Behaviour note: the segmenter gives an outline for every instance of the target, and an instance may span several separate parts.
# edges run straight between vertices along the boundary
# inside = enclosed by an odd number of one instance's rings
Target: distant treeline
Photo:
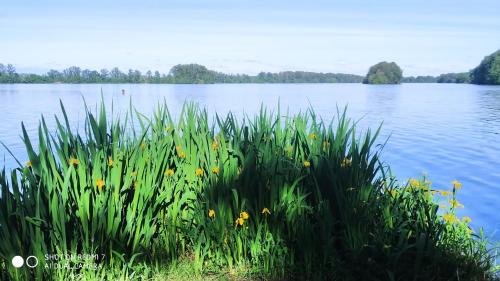
[[[169,84],[180,83],[184,84],[225,83],[361,83],[364,77],[359,75],[336,73],[323,73],[299,71],[288,71],[276,73],[262,72],[257,75],[235,74],[227,74],[210,70],[204,66],[196,64],[183,64],[172,67],[168,74],[164,74],[157,71],[148,71],[144,73],[138,70],[129,69],[126,73],[115,67],[110,70],[106,69],[96,70],[82,69],[76,66],[70,67],[61,71],[55,70],[51,70],[42,75],[36,74],[17,73],[15,67],[11,64],[6,65],[0,64],[0,83],[164,83]],[[441,75],[437,77],[431,76],[403,77],[402,83],[468,83],[470,80],[467,73],[450,74]],[[463,78],[467,75],[467,79]]]
[[[416,76],[404,77],[402,80],[403,83],[470,83],[471,81],[470,74],[466,72],[462,73],[452,73],[442,74],[438,76]]]
[[[286,71],[277,73],[261,72],[257,75],[235,74],[227,74],[207,69],[206,67],[198,64],[180,64],[172,67],[168,74],[164,74],[157,71],[148,71],[144,73],[138,70],[129,69],[128,72],[123,72],[118,68],[96,70],[82,69],[76,66],[70,67],[61,71],[51,70],[42,75],[37,74],[17,73],[15,67],[11,64],[5,65],[0,63],[0,83],[154,83],[187,84],[236,83],[360,83],[369,78],[375,81],[384,80],[381,74],[374,69],[365,77],[359,75],[336,73],[323,73],[299,71]],[[438,76],[414,76],[399,78],[397,83],[463,83],[486,84],[500,84],[500,50],[484,58],[479,66],[469,72],[442,74]]]
[[[167,74],[163,74],[158,71],[148,71],[144,73],[138,70],[128,70],[128,72],[123,72],[118,68],[96,70],[82,69],[76,66],[70,67],[62,71],[52,70],[43,75],[35,74],[18,74],[13,65],[9,64],[6,66],[0,63],[0,83],[172,83],[191,84],[230,83],[360,83],[364,78],[358,75],[335,73],[321,73],[298,71],[288,71],[276,73],[262,72],[257,75],[235,74],[226,74],[210,70],[204,66],[196,64],[175,65]]]

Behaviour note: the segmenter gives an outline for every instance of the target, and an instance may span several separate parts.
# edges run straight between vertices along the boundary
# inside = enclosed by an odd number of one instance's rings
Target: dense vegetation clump
[[[243,278],[328,280],[492,280],[493,257],[487,249],[487,243],[475,235],[469,225],[470,217],[458,218],[454,210],[462,206],[455,198],[462,185],[454,180],[449,190],[436,190],[426,178],[398,184],[380,160],[380,148],[375,141],[379,131],[357,134],[353,123],[341,112],[330,125],[320,121],[312,110],[295,116],[270,113],[263,108],[257,116],[240,120],[231,114],[209,121],[207,112],[193,105],[184,107],[177,121],[172,119],[166,107],[161,105],[150,119],[132,110],[123,120],[110,119],[102,105],[97,115],[87,111],[84,132],[72,132],[63,107],[64,120],[58,120],[55,134],[41,121],[36,150],[23,125],[23,137],[29,158],[14,171],[0,173],[0,280],[114,280],[155,278],[160,281],[172,277],[172,272],[188,263],[192,275],[184,276],[180,280],[201,276],[201,280],[215,276],[239,279]],[[44,255],[97,254],[97,259],[69,261],[69,265],[84,264],[74,269],[49,265]],[[14,255],[38,257],[41,265],[33,269],[12,267],[10,261]]]
[[[204,66],[196,64],[188,64],[186,65],[176,65],[170,70],[169,74],[172,78],[172,82],[186,84],[194,84],[213,83],[215,80],[218,73],[214,71],[209,70]]]
[[[390,63],[386,62],[381,62],[369,68],[367,75],[363,81],[363,83],[368,84],[397,84],[401,83],[403,77],[401,68],[397,64],[393,62]]]
[[[492,54],[484,58],[479,65],[471,71],[472,83],[479,84],[500,85],[500,49]]]

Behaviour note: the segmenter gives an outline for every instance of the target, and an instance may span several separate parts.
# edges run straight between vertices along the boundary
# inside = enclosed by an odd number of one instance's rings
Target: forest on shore
[[[337,73],[324,73],[300,71],[286,71],[277,73],[265,72],[261,72],[257,75],[237,74],[227,74],[211,70],[202,65],[196,64],[180,64],[173,67],[167,74],[156,71],[148,71],[144,73],[139,70],[128,69],[127,73],[114,66],[111,70],[105,69],[97,70],[83,69],[77,66],[72,66],[61,71],[55,70],[51,70],[44,74],[24,73],[18,73],[12,64],[5,65],[0,63],[0,83],[111,83],[140,83],[163,84],[200,84],[223,83],[361,83],[365,77],[360,75]],[[403,77],[402,83],[469,83],[470,79],[456,79],[465,75],[458,73],[451,73],[438,76],[417,76]]]
[[[6,66],[0,63],[0,83],[128,83],[181,84],[202,84],[225,83],[359,83],[363,80],[363,76],[350,74],[334,73],[321,73],[301,71],[286,71],[277,73],[261,72],[257,75],[237,74],[227,74],[208,69],[207,67],[197,64],[180,64],[173,66],[167,74],[149,70],[144,73],[138,70],[129,69],[126,73],[116,67],[110,70],[106,69],[97,70],[83,69],[77,66],[72,66],[61,71],[55,70],[51,70],[42,75],[38,74],[33,74],[17,73],[14,66],[10,64]]]
[[[240,74],[228,74],[212,70],[200,64],[179,64],[172,67],[167,74],[149,70],[143,74],[140,70],[129,69],[126,73],[116,67],[110,70],[106,69],[97,70],[83,69],[77,66],[72,66],[61,71],[53,69],[44,74],[24,73],[18,73],[12,64],[5,65],[0,62],[0,83],[117,83],[192,84],[235,83],[360,83],[364,81],[370,84],[387,84],[383,82],[392,82],[388,84],[407,83],[466,83],[500,85],[500,49],[492,54],[485,57],[477,67],[468,72],[448,73],[437,76],[416,76],[402,77],[402,70],[396,68],[395,75],[391,75],[391,70],[376,74],[373,67],[369,71],[366,77],[360,75],[340,73],[329,73],[298,71],[285,71],[276,73],[266,72],[261,72],[256,75]],[[370,83],[369,76],[375,83]],[[385,65],[381,62],[375,66]]]

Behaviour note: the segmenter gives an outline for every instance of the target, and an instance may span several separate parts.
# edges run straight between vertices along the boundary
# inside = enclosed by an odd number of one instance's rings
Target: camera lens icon
[[[24,265],[24,261],[23,257],[19,256],[14,256],[12,259],[12,264],[15,268],[19,268],[23,266]]]
[[[37,266],[39,262],[37,257],[33,256],[28,256],[26,259],[26,266],[30,268],[33,268]]]

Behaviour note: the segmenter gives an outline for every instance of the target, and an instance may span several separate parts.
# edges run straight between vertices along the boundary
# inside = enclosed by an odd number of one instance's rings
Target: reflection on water
[[[49,127],[53,128],[54,122],[52,116],[60,113],[59,98],[63,101],[70,118],[71,124],[81,128],[84,108],[83,95],[89,107],[94,108],[101,98],[101,89],[103,99],[118,116],[129,108],[130,102],[141,112],[150,113],[157,103],[165,101],[174,117],[179,113],[184,101],[194,101],[205,107],[212,113],[224,114],[231,111],[241,116],[258,112],[262,103],[273,110],[280,104],[282,109],[289,109],[292,113],[306,110],[311,105],[325,121],[330,121],[338,107],[348,106],[349,116],[358,121],[361,129],[374,128],[384,121],[380,143],[390,136],[389,142],[384,149],[383,160],[390,163],[394,174],[401,180],[427,173],[436,188],[448,188],[454,179],[461,181],[464,187],[459,195],[459,199],[466,207],[458,213],[472,216],[474,224],[486,226],[489,234],[500,227],[500,214],[497,210],[500,206],[500,87],[489,86],[428,84],[408,84],[389,86],[380,86],[356,84],[259,84],[193,85],[147,85],[125,84],[121,85],[0,85],[0,109],[2,121],[0,125],[0,139],[24,162],[26,158],[20,137],[20,122],[24,122],[30,135],[35,136],[41,114],[46,117]],[[15,161],[0,147],[0,155],[9,169],[15,167]],[[496,233],[494,237],[500,241],[500,233]]]
[[[489,89],[482,92],[478,97],[477,108],[478,106],[478,122],[485,125],[481,127],[485,134],[494,134],[498,135],[500,132],[500,91],[498,90]]]

